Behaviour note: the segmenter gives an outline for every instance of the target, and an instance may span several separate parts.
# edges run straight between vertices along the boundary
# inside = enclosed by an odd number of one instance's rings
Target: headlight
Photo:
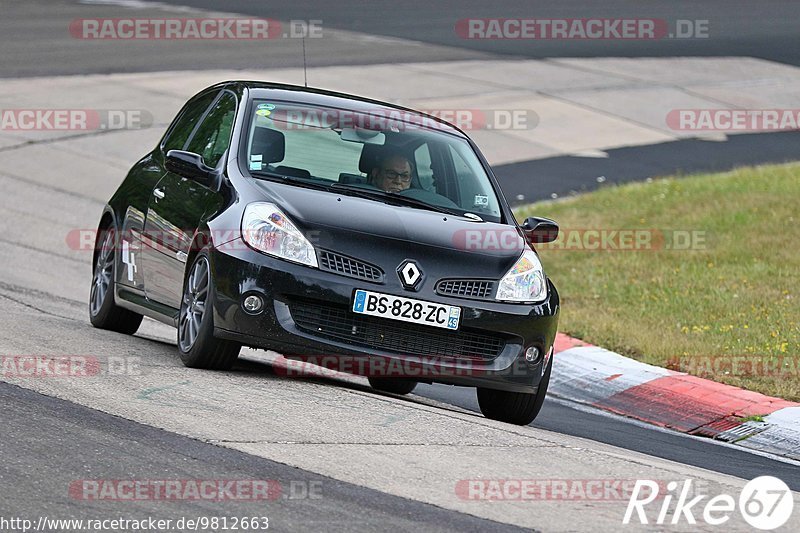
[[[500,281],[496,297],[497,300],[517,302],[537,302],[545,299],[547,295],[547,289],[546,280],[541,263],[536,253],[527,249],[514,265]]]
[[[242,236],[244,241],[257,251],[283,259],[315,267],[318,266],[315,250],[311,244],[278,207],[270,203],[260,202],[249,204],[245,209],[242,222]]]

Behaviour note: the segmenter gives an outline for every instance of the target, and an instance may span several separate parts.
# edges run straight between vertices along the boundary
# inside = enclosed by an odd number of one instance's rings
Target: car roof
[[[435,122],[437,130],[453,134],[467,139],[466,134],[456,126],[438,117],[409,108],[381,101],[354,95],[317,88],[278,83],[246,80],[232,80],[219,85],[237,84],[251,90],[251,98],[286,100],[303,104],[341,109],[363,113],[386,113],[399,111],[412,120],[417,119],[425,119],[428,123]]]

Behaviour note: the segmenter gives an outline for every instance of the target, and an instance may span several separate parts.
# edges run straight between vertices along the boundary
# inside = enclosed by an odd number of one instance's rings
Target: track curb
[[[712,438],[761,451],[800,460],[800,404],[637,361],[559,333],[555,343],[554,369],[549,390],[555,396],[684,433]],[[753,420],[755,416],[763,417],[763,421]]]

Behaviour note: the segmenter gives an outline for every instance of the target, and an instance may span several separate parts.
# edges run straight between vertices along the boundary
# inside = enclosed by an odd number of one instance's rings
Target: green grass
[[[560,331],[651,364],[674,368],[785,399],[800,400],[800,163],[739,169],[731,172],[665,179],[608,188],[584,195],[521,207],[514,212],[519,220],[535,214],[555,219],[563,229],[656,229],[669,235],[671,230],[697,231],[706,241],[690,250],[661,249],[644,251],[543,249],[539,250],[545,269],[560,291],[562,306]]]

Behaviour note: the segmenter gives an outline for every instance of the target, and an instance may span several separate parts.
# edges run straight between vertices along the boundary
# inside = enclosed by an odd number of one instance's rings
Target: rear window
[[[275,163],[292,168],[301,168],[308,171],[312,176],[338,181],[340,173],[359,173],[358,168],[362,145],[354,143],[343,142],[337,132],[333,129],[315,128],[308,128],[300,134],[294,133],[286,135],[286,143],[285,158]]]

